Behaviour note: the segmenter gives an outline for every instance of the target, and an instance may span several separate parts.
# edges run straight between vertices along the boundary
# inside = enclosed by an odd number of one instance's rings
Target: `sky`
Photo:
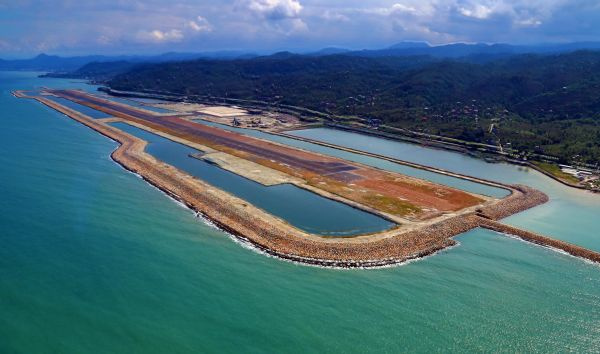
[[[402,41],[425,41],[435,45],[459,42],[509,43],[514,44],[553,43],[585,41],[600,41],[600,0],[328,0],[145,0],[0,0],[0,57],[25,57],[42,53],[66,55],[105,54],[154,54],[168,52],[200,52],[224,50],[238,50],[256,53],[281,50],[308,51],[326,47],[342,47],[352,49],[364,49],[383,48]]]

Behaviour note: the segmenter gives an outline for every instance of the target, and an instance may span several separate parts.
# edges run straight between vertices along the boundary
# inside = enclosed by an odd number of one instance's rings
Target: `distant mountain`
[[[71,57],[67,58],[56,56],[52,56],[44,54],[41,54],[31,59],[13,60],[0,60],[0,70],[20,70],[43,71],[69,71],[74,70],[92,61],[98,61],[119,60],[115,57],[110,58],[102,56],[91,56]]]
[[[213,52],[203,52],[195,53],[191,52],[187,53],[170,52],[162,54],[156,56],[146,57],[146,61],[155,62],[176,61],[180,61],[193,60],[202,58],[211,59],[235,59],[242,56],[247,57],[252,57],[257,56],[243,51],[217,51]]]
[[[117,75],[125,73],[132,69],[138,65],[142,65],[142,63],[122,60],[123,61],[94,62],[88,63],[73,71],[63,72],[53,72],[42,75],[42,77],[71,78],[84,79],[99,82],[109,80]]]
[[[461,43],[433,46],[423,42],[402,42],[387,48],[374,50],[367,50],[353,51],[346,54],[367,57],[397,56],[428,55],[439,58],[461,58],[481,56],[490,59],[504,57],[510,55],[525,54],[529,53],[534,54],[556,54],[570,52],[578,50],[600,50],[600,42],[586,42],[558,44],[522,45],[498,44],[489,44],[477,43],[473,44]]]
[[[255,55],[249,55],[244,52],[238,51],[219,51],[217,52],[187,53],[181,53],[171,52],[153,56],[139,56],[135,55],[111,56],[94,55],[86,56],[64,57],[42,54],[30,59],[4,60],[0,59],[0,71],[6,71],[10,70],[19,71],[47,71],[59,73],[70,73],[90,63],[99,63],[116,62],[118,66],[122,66],[122,62],[137,63],[156,63],[174,61],[182,61],[193,60],[202,58],[213,59],[231,59],[246,55],[249,59]]]
[[[405,49],[424,48],[429,48],[430,46],[429,44],[425,42],[411,41],[404,41],[399,43],[398,43],[389,47],[388,49]]]
[[[566,162],[576,159],[593,164],[600,161],[600,58],[600,51],[581,51],[558,54],[533,54],[505,55],[509,51],[524,50],[513,46],[456,44],[442,47],[420,48],[447,55],[460,56],[460,60],[425,55],[421,56],[363,56],[342,54],[322,56],[300,55],[284,52],[248,60],[202,60],[142,65],[115,77],[107,83],[113,89],[129,91],[167,92],[189,97],[222,97],[256,100],[271,104],[280,104],[303,107],[344,117],[376,118],[390,126],[487,144],[510,143],[514,149],[557,156]],[[463,58],[500,55],[507,57],[480,63]],[[556,51],[562,48],[547,46],[543,50]]]
[[[460,58],[472,62],[484,62],[507,57],[513,55],[529,53],[538,54],[556,54],[585,49],[592,50],[600,50],[600,42],[586,42],[559,44],[546,44],[523,46],[504,44],[472,44],[460,43],[432,46],[424,42],[418,42],[404,41],[383,49],[353,51],[342,48],[330,47],[306,54],[308,56],[314,56],[343,55],[365,57],[380,57],[429,56],[436,58],[448,58],[455,59]],[[87,64],[98,63],[117,62],[117,67],[124,67],[123,62],[128,62],[133,64],[146,63],[154,63],[203,59],[227,60],[236,59],[253,59],[260,55],[239,51],[215,51],[213,52],[184,53],[172,52],[150,56],[132,55],[110,56],[97,55],[68,57],[64,57],[42,54],[30,59],[10,60],[0,60],[0,70],[16,70],[45,71],[63,74],[73,72]],[[272,55],[276,58],[301,54],[288,52],[280,52]],[[104,70],[108,72],[108,65]]]
[[[324,48],[317,51],[308,53],[307,55],[316,56],[323,56],[327,55],[344,54],[350,52],[351,52],[351,50],[343,48],[331,47],[326,47],[328,48]]]

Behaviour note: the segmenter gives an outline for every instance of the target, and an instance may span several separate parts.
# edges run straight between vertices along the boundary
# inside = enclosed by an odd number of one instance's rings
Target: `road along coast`
[[[322,237],[305,232],[239,198],[214,187],[145,153],[146,142],[109,125],[100,120],[96,120],[41,96],[28,96],[22,92],[14,92],[17,97],[33,98],[79,122],[118,142],[120,146],[112,153],[111,157],[125,168],[137,174],[172,197],[199,213],[244,242],[268,254],[293,261],[323,266],[342,267],[374,267],[400,263],[429,255],[456,244],[452,237],[478,227],[483,227],[496,231],[512,234],[525,240],[563,250],[568,253],[597,262],[600,258],[598,252],[576,250],[572,245],[543,236],[534,237],[532,233],[499,223],[499,219],[546,202],[548,196],[536,190],[525,186],[504,186],[512,191],[511,195],[503,199],[484,203],[460,213],[451,213],[425,221],[373,234],[342,238]]]

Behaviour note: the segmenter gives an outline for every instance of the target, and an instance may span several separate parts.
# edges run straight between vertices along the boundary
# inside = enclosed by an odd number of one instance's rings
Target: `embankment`
[[[530,187],[522,185],[512,185],[513,193],[496,203],[487,205],[477,209],[477,214],[482,217],[491,220],[499,220],[520,212],[548,202],[549,199],[547,195],[540,191]]]
[[[481,227],[520,238],[522,240],[546,247],[561,250],[573,256],[589,260],[596,263],[600,263],[600,253],[586,249],[582,247],[558,240],[554,239],[535,233],[494,221],[486,219],[481,222]]]

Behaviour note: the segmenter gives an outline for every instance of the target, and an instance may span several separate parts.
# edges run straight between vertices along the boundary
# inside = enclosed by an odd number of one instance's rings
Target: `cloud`
[[[207,19],[201,16],[197,16],[194,20],[185,21],[181,21],[179,26],[165,30],[156,29],[152,30],[144,30],[138,31],[135,40],[140,43],[153,44],[178,43],[182,42],[187,38],[202,33],[208,33],[213,31],[213,27]],[[99,42],[103,44],[108,42],[109,40],[108,36],[100,37]]]
[[[527,27],[536,27],[542,25],[543,22],[541,20],[534,18],[527,18],[525,19],[524,19],[516,21],[516,24],[520,26]]]
[[[461,14],[467,17],[470,17],[478,19],[486,19],[493,13],[493,9],[487,6],[479,4],[475,4],[469,7],[460,7],[459,10]]]
[[[298,18],[303,8],[299,1],[295,0],[249,0],[247,3],[247,8],[254,13],[267,19],[272,20],[281,20]]]
[[[188,26],[192,31],[197,32],[212,32],[213,28],[211,24],[204,17],[200,16],[199,15],[196,19],[188,22]]]
[[[600,38],[600,4],[598,0],[309,0],[46,0],[0,1],[0,44],[1,56],[36,54],[41,49],[57,54],[116,53],[153,53],[164,50],[173,51],[240,49],[255,51],[275,49],[313,49],[333,45],[359,49],[382,47],[404,40],[420,40],[438,44],[457,41],[527,43],[540,42],[593,41]]]
[[[481,20],[489,20],[503,17],[514,25],[521,26],[538,26],[542,24],[544,19],[548,19],[552,17],[560,7],[564,6],[568,2],[565,0],[481,0],[477,1],[469,0],[463,0],[454,6],[460,14],[466,17]]]
[[[172,29],[165,31],[158,30],[146,31],[142,31],[138,32],[137,38],[140,42],[145,43],[158,43],[179,42],[184,39],[184,35],[182,31],[177,29]]]
[[[320,19],[321,18],[328,21],[332,21],[347,22],[351,20],[348,16],[338,12],[327,10],[320,15]]]
[[[396,12],[403,12],[408,13],[415,14],[419,11],[414,7],[410,6],[400,3],[395,3],[397,4],[393,4],[390,10],[391,13]]]
[[[98,44],[103,45],[110,45],[112,42],[111,38],[105,35],[100,35],[97,39]]]
[[[252,23],[249,27],[253,27],[251,31],[255,35],[263,32],[263,39],[272,40],[274,35],[282,36],[285,38],[290,36],[308,32],[308,25],[300,16],[304,6],[297,0],[242,0],[237,2],[241,7],[242,12],[251,14],[249,18],[246,15],[246,20]]]

